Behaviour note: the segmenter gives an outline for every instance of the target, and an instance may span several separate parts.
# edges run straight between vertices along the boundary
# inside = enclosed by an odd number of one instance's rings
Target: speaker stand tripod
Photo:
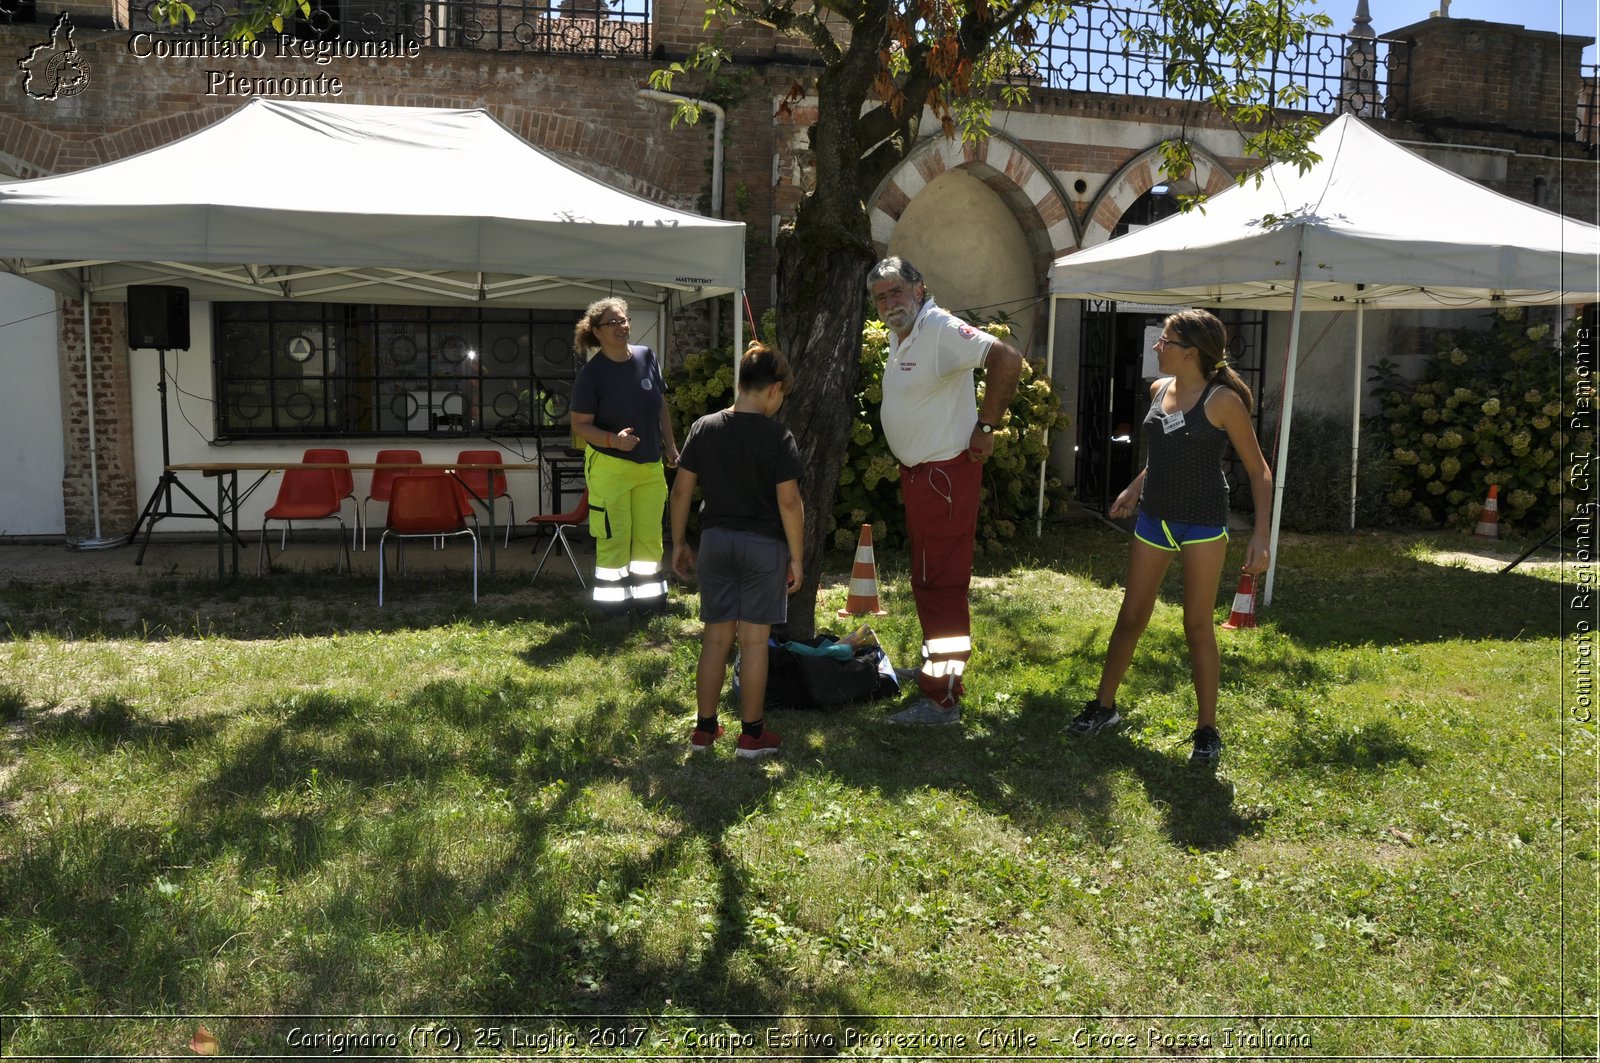
[[[140,536],[141,528],[144,534],[135,563],[141,565],[155,525],[159,520],[169,517],[207,517],[233,537],[236,546],[243,546],[239,536],[220,516],[178,479],[177,474],[171,471],[170,439],[167,404],[167,386],[166,349],[161,347],[158,351],[159,364],[158,387],[159,392],[162,451],[162,474],[127,539],[129,545]],[[199,512],[176,511],[173,507],[173,488],[177,488],[198,508]]]

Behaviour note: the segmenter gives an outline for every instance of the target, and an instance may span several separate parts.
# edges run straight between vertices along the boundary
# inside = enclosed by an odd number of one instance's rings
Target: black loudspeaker
[[[128,285],[127,290],[127,313],[128,347],[132,349],[188,350],[190,343],[189,314],[189,294],[187,288],[165,285]]]

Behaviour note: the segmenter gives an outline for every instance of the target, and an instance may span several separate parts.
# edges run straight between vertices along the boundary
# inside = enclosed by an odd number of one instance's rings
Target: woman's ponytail
[[[1254,407],[1253,396],[1249,387],[1230,365],[1224,362],[1217,366],[1212,375],[1213,379],[1220,379],[1224,385],[1230,388],[1237,393],[1244,404],[1247,412],[1254,413]]]

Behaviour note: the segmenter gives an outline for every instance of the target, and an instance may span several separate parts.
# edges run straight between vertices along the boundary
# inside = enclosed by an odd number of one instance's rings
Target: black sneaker
[[[1208,766],[1216,764],[1222,751],[1222,743],[1218,730],[1213,726],[1208,725],[1196,729],[1191,737],[1193,745],[1189,760],[1190,764],[1196,766]]]
[[[1095,735],[1114,727],[1122,721],[1116,709],[1099,704],[1098,699],[1092,699],[1086,703],[1084,709],[1072,720],[1067,729],[1067,734],[1074,737]]]

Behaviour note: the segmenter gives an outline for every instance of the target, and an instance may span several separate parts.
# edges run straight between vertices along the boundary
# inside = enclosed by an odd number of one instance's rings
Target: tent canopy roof
[[[1312,143],[1321,160],[1302,175],[1293,164],[1277,162],[1243,184],[1212,197],[1203,207],[1056,260],[1051,271],[1051,294],[1071,297],[1288,310],[1292,305],[1297,251],[1301,252],[1302,305],[1309,310],[1351,309],[1358,301],[1374,309],[1444,309],[1479,306],[1584,302],[1600,300],[1600,228],[1504,196],[1443,168],[1388,140],[1352,116],[1345,114],[1324,128]]]
[[[86,268],[96,293],[134,283],[183,283],[197,299],[301,298],[362,303],[486,302],[535,307],[579,307],[607,293],[681,303],[742,289],[744,226],[671,209],[582,175],[518,137],[485,110],[315,104],[256,99],[218,123],[170,144],[112,163],[53,177],[0,184],[0,266],[74,295]]]

